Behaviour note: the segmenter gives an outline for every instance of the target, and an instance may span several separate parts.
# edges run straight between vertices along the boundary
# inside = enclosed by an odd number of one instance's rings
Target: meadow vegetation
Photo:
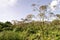
[[[21,23],[19,24],[20,23],[15,24],[17,23],[13,24],[9,22],[5,22],[5,23],[0,22],[0,40],[60,40],[60,20],[55,20],[51,22],[46,21],[46,22],[33,21],[28,23]]]

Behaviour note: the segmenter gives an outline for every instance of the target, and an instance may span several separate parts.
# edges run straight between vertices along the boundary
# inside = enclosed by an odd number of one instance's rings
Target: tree
[[[12,23],[8,21],[6,21],[3,26],[4,27],[3,30],[12,30]]]
[[[47,8],[48,6],[47,5],[43,5],[38,7],[36,7],[36,4],[32,4],[34,8],[34,10],[37,10],[39,12],[37,16],[39,17],[40,21],[45,21],[43,20],[47,18],[46,11],[47,13]]]
[[[8,21],[6,21],[5,24],[12,25],[12,23]]]
[[[26,18],[28,21],[32,21],[32,18],[35,17],[33,14],[28,14],[26,17]]]
[[[49,19],[52,17],[55,17],[55,14],[53,12],[49,11],[48,12],[49,6],[47,5],[43,5],[39,7],[36,7],[36,4],[33,5],[35,11],[36,10],[39,12],[38,15],[39,18],[42,23],[41,22],[42,26],[39,27],[41,27],[42,35],[43,39],[46,40],[44,38],[44,34],[46,30],[43,28],[47,27],[46,28],[48,27],[45,25],[44,26],[45,19]],[[49,20],[47,20],[47,21],[48,21]]]
[[[44,38],[44,27],[43,29],[44,25],[43,27],[44,23],[44,19],[48,17],[46,15],[47,9],[47,5],[43,5],[38,8],[35,7],[37,11],[37,8],[39,13],[38,16],[40,20],[41,22],[42,20],[42,26],[40,26],[41,28],[43,40]]]
[[[24,18],[20,19],[24,21],[22,22],[31,22],[32,20],[35,16],[32,14],[28,14],[25,18],[26,19],[22,19]]]

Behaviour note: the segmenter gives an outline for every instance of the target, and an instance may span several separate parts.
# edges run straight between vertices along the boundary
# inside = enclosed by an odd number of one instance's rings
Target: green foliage
[[[4,31],[0,33],[0,40],[20,40],[18,33],[10,31]]]
[[[46,21],[46,22],[33,21],[28,23],[22,23],[18,24],[17,22],[17,25],[15,25],[9,22],[4,23],[0,22],[0,40],[60,40],[60,27],[59,23],[60,25],[60,20],[55,20],[51,22]]]

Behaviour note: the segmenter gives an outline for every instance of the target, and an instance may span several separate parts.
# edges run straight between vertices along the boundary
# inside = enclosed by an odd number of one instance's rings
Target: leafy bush
[[[1,32],[0,35],[0,40],[20,40],[18,33],[10,31],[3,31],[5,32]]]

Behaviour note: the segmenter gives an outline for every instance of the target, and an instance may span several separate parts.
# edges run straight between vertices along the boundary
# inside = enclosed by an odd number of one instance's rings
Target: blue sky
[[[32,14],[37,14],[37,12],[35,12],[31,9],[33,9],[31,5],[34,3],[41,5],[51,3],[52,0],[0,0],[1,4],[0,2],[0,21],[4,21],[3,22],[7,21],[16,20],[20,20],[20,19],[25,17],[26,15],[31,13]]]

